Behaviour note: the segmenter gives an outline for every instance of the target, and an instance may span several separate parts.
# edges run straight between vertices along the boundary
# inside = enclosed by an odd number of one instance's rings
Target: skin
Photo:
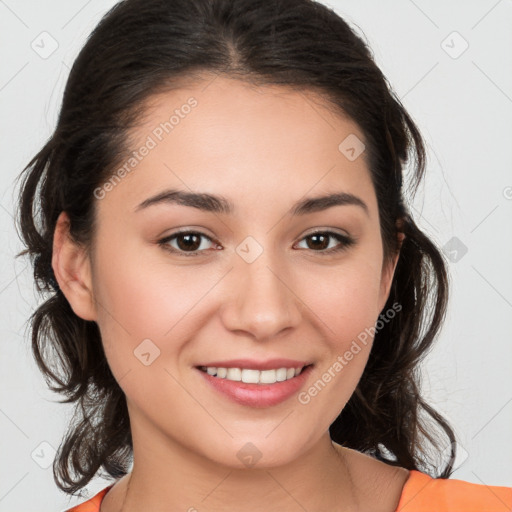
[[[245,357],[261,360],[282,356],[315,363],[304,389],[311,387],[363,331],[376,323],[388,297],[397,259],[384,263],[376,198],[364,154],[351,162],[337,147],[350,133],[365,141],[357,124],[332,112],[319,96],[276,86],[257,87],[226,77],[209,78],[151,98],[144,120],[131,132],[134,150],[140,147],[155,128],[192,96],[199,102],[125,177],[96,203],[98,221],[93,248],[87,249],[70,240],[66,213],[61,213],[55,230],[52,266],[60,286],[77,316],[98,322],[109,366],[127,397],[134,449],[134,469],[105,496],[100,512],[147,510],[233,511],[362,510],[394,512],[409,472],[332,443],[327,430],[354,392],[368,359],[372,338],[308,404],[299,403],[296,395],[277,405],[260,409],[237,404],[208,386],[195,366],[203,362]],[[142,201],[168,188],[222,195],[236,206],[233,216],[175,204],[159,204],[134,212]],[[297,200],[335,191],[349,192],[359,197],[368,206],[344,205],[297,217],[287,213]],[[158,241],[182,228],[202,232],[193,257],[186,256],[182,237],[167,243],[182,254],[168,252]],[[327,248],[341,246],[336,237],[315,243],[307,236],[320,229],[355,237],[356,243],[328,256]],[[264,250],[256,260],[248,264],[235,250],[250,235]],[[146,367],[133,352],[147,338],[161,353]],[[262,455],[255,467],[246,467],[236,454],[247,443],[252,443]]]

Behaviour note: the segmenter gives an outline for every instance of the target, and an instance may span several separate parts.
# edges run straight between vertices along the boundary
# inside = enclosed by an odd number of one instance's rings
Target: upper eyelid
[[[160,239],[170,239],[181,234],[195,234],[206,237],[212,241],[215,241],[215,237],[212,236],[197,229],[191,228],[187,229],[181,229],[163,237]],[[313,231],[310,231],[303,235],[300,240],[306,237],[314,234],[321,233],[337,234],[348,237],[353,237],[347,232],[342,231],[340,232],[334,229],[336,228],[313,228]]]

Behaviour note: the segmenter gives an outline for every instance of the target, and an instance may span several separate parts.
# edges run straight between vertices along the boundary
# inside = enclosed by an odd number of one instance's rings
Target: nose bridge
[[[298,308],[297,299],[293,293],[293,283],[289,282],[291,273],[287,272],[283,257],[270,248],[266,248],[252,237],[248,237],[237,246],[234,256],[234,267],[231,273],[231,285],[236,290],[232,297],[231,303],[224,306],[224,321],[227,328],[234,330],[242,330],[248,332],[258,339],[270,338],[277,335],[285,328],[297,325],[300,319],[300,312]]]

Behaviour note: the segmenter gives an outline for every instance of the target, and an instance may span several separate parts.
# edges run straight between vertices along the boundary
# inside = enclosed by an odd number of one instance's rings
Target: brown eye
[[[177,242],[178,248],[185,251],[195,251],[200,247],[201,243],[201,239],[200,235],[194,234],[181,234],[175,237]]]
[[[311,241],[310,248],[315,249],[324,250],[328,248],[329,244],[329,239],[332,238],[328,235],[322,234],[316,234],[306,237]]]
[[[306,242],[307,248],[317,252],[329,254],[343,250],[354,244],[355,240],[352,238],[335,232],[327,231],[318,231],[303,238]],[[337,240],[338,244],[330,245],[330,240]]]
[[[207,249],[208,243],[204,244],[201,240],[205,239],[213,244],[213,241],[203,233],[191,231],[178,232],[158,241],[158,244],[164,248],[164,249],[174,253],[182,254],[186,256],[198,256]],[[174,247],[171,242],[177,242]]]

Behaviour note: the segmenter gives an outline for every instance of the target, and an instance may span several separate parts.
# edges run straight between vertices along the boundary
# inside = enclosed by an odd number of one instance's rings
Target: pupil
[[[191,250],[197,249],[200,245],[200,241],[198,244],[196,240],[200,240],[198,236],[194,234],[189,234],[187,235],[181,235],[178,239],[178,244],[180,247],[180,249],[193,249]],[[183,240],[188,240],[188,242],[184,244],[183,244],[179,242]],[[195,243],[190,241],[191,237],[196,239]]]
[[[316,248],[324,249],[329,245],[327,244],[326,246],[325,241],[326,241],[328,237],[325,236],[320,234],[314,234],[316,235],[311,235],[310,239],[311,238],[313,240],[319,240],[317,239],[322,238],[324,239],[324,243],[319,245],[321,245],[321,247],[318,247],[318,244]]]

